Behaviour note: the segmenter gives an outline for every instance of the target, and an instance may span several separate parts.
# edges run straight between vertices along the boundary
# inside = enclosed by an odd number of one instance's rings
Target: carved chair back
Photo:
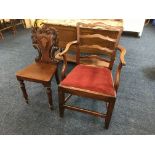
[[[77,23],[77,40],[78,42],[76,60],[77,64],[81,63],[82,58],[86,63],[86,59],[94,59],[105,62],[107,68],[112,69],[114,61],[115,61],[116,49],[117,46],[122,32],[122,28],[120,27],[115,27],[104,25],[102,24],[104,23],[97,23],[91,24]],[[95,29],[95,33],[92,31],[91,35],[89,30],[89,35],[86,30],[87,29],[91,29],[89,28]],[[96,31],[96,27],[102,27],[102,31],[101,29],[97,29]],[[86,49],[87,49],[87,51],[83,51]],[[85,53],[86,54],[81,54],[81,53]],[[85,31],[81,31],[84,30],[85,28]],[[104,31],[103,29],[104,27]]]
[[[34,48],[37,49],[39,55],[38,56],[35,60],[37,63],[51,63],[56,62],[55,55],[55,53],[58,48],[58,35],[56,29],[55,29],[51,27],[46,27],[46,25],[43,25],[41,28],[36,26],[32,28],[32,34],[31,39],[32,37],[32,43]]]

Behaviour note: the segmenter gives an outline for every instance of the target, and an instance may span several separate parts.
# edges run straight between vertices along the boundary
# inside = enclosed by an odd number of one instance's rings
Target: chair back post
[[[109,66],[109,69],[112,70],[114,62],[115,62],[116,53],[115,49],[112,54]]]
[[[80,46],[79,48],[80,40],[80,23],[78,23],[76,24],[77,32],[77,44],[76,57],[76,64],[79,64],[80,62]]]
[[[119,29],[116,42],[115,45],[115,47],[117,47],[122,33],[123,29],[124,28],[119,27],[117,28],[116,26],[116,30]],[[109,68],[112,70],[113,65],[115,61],[116,55],[116,49],[115,49],[111,58],[111,60]]]

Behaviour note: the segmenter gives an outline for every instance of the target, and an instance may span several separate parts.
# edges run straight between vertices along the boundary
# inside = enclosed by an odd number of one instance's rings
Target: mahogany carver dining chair
[[[117,92],[119,85],[121,69],[126,63],[124,58],[126,51],[121,45],[118,45],[120,34],[120,29],[115,28],[113,27],[105,26],[105,30],[107,31],[106,35],[96,34],[81,34],[82,30],[81,28],[92,28],[96,25],[92,24],[88,24],[78,23],[77,26],[77,40],[68,43],[65,49],[59,55],[63,57],[64,63],[62,70],[61,77],[61,81],[58,87],[59,99],[59,109],[60,117],[64,117],[64,110],[67,109],[85,113],[100,117],[105,119],[105,128],[108,129],[112,114],[116,100],[117,96]],[[66,103],[73,94],[80,97],[85,97],[104,101],[106,104],[107,112],[104,114],[99,112],[81,108],[80,107],[66,104]],[[67,62],[66,55],[69,51],[70,47],[74,45],[78,46],[77,47],[76,60],[77,65],[66,75],[67,66]],[[116,75],[113,80],[112,72],[113,64],[115,60],[117,50],[120,51],[120,61],[116,71]],[[105,62],[106,65],[102,66],[98,65],[98,63],[90,64],[91,63],[86,64],[87,61],[81,61],[82,59],[86,60],[87,59],[96,59],[100,61]],[[90,55],[81,55],[82,48],[87,49]],[[65,99],[65,94],[70,94],[68,95]],[[95,49],[96,53],[93,53]],[[103,56],[107,56],[104,59]]]
[[[25,86],[24,81],[29,81],[43,84],[43,85],[46,89],[48,97],[49,107],[51,109],[53,109],[52,97],[51,82],[52,79],[54,74],[58,85],[59,81],[58,75],[57,73],[57,69],[58,63],[59,61],[55,59],[55,53],[58,48],[58,40],[57,31],[53,28],[47,28],[44,24],[41,28],[37,27],[34,27],[32,30],[32,40],[33,46],[36,50],[37,49],[39,55],[38,56],[35,60],[35,62],[33,63],[21,70],[16,72],[16,75],[17,79],[20,83],[21,89],[26,102],[27,104],[28,102],[28,97]]]

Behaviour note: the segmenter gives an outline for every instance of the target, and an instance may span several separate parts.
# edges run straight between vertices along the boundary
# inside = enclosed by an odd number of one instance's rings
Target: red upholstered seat
[[[116,93],[114,87],[112,78],[112,74],[111,71],[107,68],[103,68],[88,66],[80,64],[81,65],[77,65],[68,75],[61,83],[62,86],[66,86],[78,88],[92,91],[100,93],[102,93],[105,95],[115,97],[116,95]]]

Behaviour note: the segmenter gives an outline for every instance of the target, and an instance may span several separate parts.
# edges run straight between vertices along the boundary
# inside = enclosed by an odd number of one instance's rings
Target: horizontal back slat
[[[102,67],[108,67],[109,69],[110,63],[111,62],[105,59],[102,59],[102,60],[94,56],[95,57],[91,56],[93,57],[84,56],[86,57],[81,57],[80,59],[80,63],[89,65],[93,66]]]
[[[99,34],[94,34],[90,35],[80,35],[80,38],[91,38],[89,39],[95,38],[99,38],[110,42],[114,42],[115,44],[116,40],[117,39],[114,39],[108,36],[104,36]]]
[[[118,36],[121,31],[122,33],[122,28],[116,29],[118,30],[114,29],[113,31],[113,27],[111,30],[108,25],[108,29],[103,27],[101,28],[97,27],[96,25],[93,27],[94,26],[86,27],[82,25],[77,24],[77,30],[79,26],[80,30],[80,35],[91,34],[96,34],[94,33],[99,34],[106,36],[110,36],[109,37],[114,39],[118,39],[119,36]],[[90,28],[92,30],[93,28],[94,31],[90,31]]]
[[[115,49],[116,41],[115,42],[104,40],[106,39],[102,40],[104,39],[94,37],[90,38],[81,38],[80,36],[80,43],[79,41],[80,46],[85,45],[91,45],[96,44],[102,47],[108,48],[112,50],[114,50]]]
[[[107,54],[108,56],[112,56],[113,52],[114,51],[108,48],[102,47],[98,45],[83,45],[78,47],[82,50],[83,49],[87,49],[89,50],[85,52],[90,52],[89,49],[93,52],[96,51],[98,52],[96,53]],[[84,52],[84,51],[83,50],[83,52]]]
[[[79,63],[81,58],[83,57],[80,53],[81,51],[87,53],[88,51],[89,54],[94,54],[95,51],[97,55],[98,53],[103,54],[104,57],[106,55],[105,59],[98,57],[100,56],[85,56],[86,59],[86,57],[89,58],[94,59],[94,58],[100,61],[102,61],[102,60],[109,63],[109,68],[112,68],[115,57],[116,50],[115,52],[115,50],[119,40],[120,36],[122,30],[121,29],[117,27],[113,27],[99,23],[91,24],[77,23],[77,40],[79,44],[78,45],[79,47],[77,53],[77,63]],[[90,28],[94,30],[95,31],[90,31]],[[108,57],[111,60],[107,60],[107,55]],[[102,26],[102,30],[101,28]]]
[[[113,26],[105,24],[102,22],[89,23],[85,24],[87,23],[78,22],[77,24],[77,28],[78,27],[82,26],[80,27],[90,28],[96,29],[96,28],[100,29],[104,30],[102,29],[106,30],[115,31],[119,32],[121,28],[122,27],[117,26]]]

